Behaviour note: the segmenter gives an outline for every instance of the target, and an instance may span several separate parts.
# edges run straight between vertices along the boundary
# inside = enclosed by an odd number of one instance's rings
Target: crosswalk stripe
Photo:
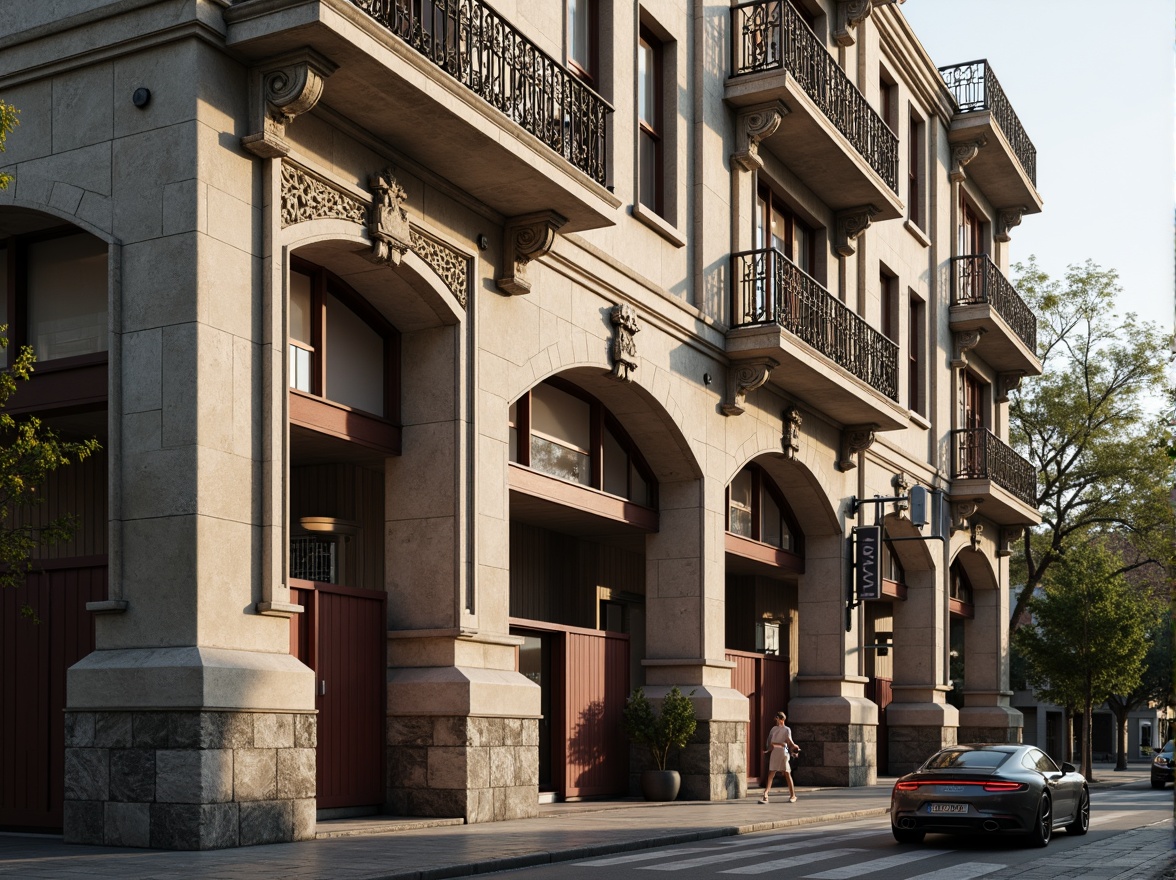
[[[904,865],[908,863],[949,853],[944,850],[919,850],[867,861],[806,876],[810,880],[846,880]]]
[[[973,880],[1001,869],[1008,867],[1007,865],[986,863],[966,862],[907,878],[907,880]]]
[[[827,829],[823,826],[819,834],[815,831],[799,834],[795,832],[740,838],[729,838],[717,840],[710,846],[692,846],[677,850],[670,857],[679,855],[720,851],[732,853],[748,847],[763,847],[767,841],[788,841],[789,846],[800,846],[811,845],[808,841],[818,837],[823,841],[831,840],[823,832]],[[612,866],[667,858],[667,853],[660,848],[655,851],[644,850],[639,852],[616,856],[611,856],[572,863],[576,866],[597,867]],[[856,837],[874,833],[862,831],[852,836]]]
[[[728,874],[757,874],[780,869],[790,868],[852,854],[864,851],[856,848],[844,848],[827,850],[797,855],[786,859],[782,859],[726,870],[719,873]]]
[[[858,832],[842,835],[823,835],[803,840],[792,840],[774,845],[754,849],[730,850],[724,853],[697,857],[680,861],[666,862],[660,865],[643,867],[642,870],[676,871],[733,861],[785,850],[793,851],[813,847],[826,847],[832,844],[845,842],[873,834],[877,832]]]

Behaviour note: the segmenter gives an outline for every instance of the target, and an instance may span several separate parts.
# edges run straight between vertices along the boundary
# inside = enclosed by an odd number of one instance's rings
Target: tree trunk
[[[1127,754],[1128,732],[1128,711],[1126,706],[1113,706],[1117,727],[1116,745],[1117,749],[1115,771],[1126,771],[1128,767]]]
[[[1082,724],[1082,772],[1088,781],[1093,782],[1092,753],[1092,717],[1093,705],[1089,692],[1085,702]]]
[[[1063,731],[1062,760],[1071,763],[1075,763],[1073,748],[1074,738],[1074,719],[1072,710],[1068,706],[1063,708]]]

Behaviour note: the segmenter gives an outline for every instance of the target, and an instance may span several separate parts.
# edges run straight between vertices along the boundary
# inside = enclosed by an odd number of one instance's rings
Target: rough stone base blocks
[[[312,839],[315,833],[316,795],[316,715],[306,714],[216,711],[80,712],[66,712],[64,834],[66,842],[183,850],[198,850]]]
[[[428,717],[389,717],[387,726],[388,766],[388,805],[391,813],[401,815],[463,818],[468,823],[535,817],[538,813],[538,720],[533,718],[465,717],[448,716]]]
[[[700,720],[690,741],[681,752],[671,752],[666,769],[679,771],[681,778],[679,799],[708,801],[743,798],[747,794],[747,722],[729,722]],[[656,768],[648,748],[633,745],[630,749],[630,794],[640,796],[642,790],[640,780],[642,771]]]
[[[877,728],[873,725],[853,724],[799,724],[792,727],[792,737],[802,749],[792,768],[793,779],[798,784],[809,786],[861,786],[875,784],[877,780],[876,747]]]
[[[900,726],[891,724],[888,728],[888,774],[897,776],[912,772],[920,766],[933,754],[939,750],[957,744],[957,728],[907,725]]]

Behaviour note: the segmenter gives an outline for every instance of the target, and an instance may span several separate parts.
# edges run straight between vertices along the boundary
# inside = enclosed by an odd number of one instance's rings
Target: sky
[[[907,0],[900,8],[937,67],[986,58],[1037,151],[1038,189],[1044,203],[1042,214],[1028,215],[1012,231],[1011,260],[1023,261],[1033,254],[1048,275],[1061,276],[1068,265],[1089,260],[1118,271],[1123,290],[1119,306],[1172,331],[1174,307],[1174,208],[1176,204],[1176,163],[1174,159],[1174,0],[1131,0],[1122,4],[1097,0]]]

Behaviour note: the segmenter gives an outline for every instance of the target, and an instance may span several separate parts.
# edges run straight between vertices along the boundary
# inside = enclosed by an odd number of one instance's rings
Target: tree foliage
[[[12,106],[0,100],[0,152],[4,152],[7,135],[19,124],[18,111]],[[12,176],[0,170],[0,189],[5,189],[12,180]]]
[[[1015,646],[1027,661],[1029,685],[1048,702],[1080,708],[1084,719],[1082,767],[1087,777],[1091,777],[1091,710],[1115,694],[1128,693],[1139,685],[1143,673],[1149,625],[1155,622],[1154,606],[1140,590],[1134,589],[1120,571],[1122,561],[1101,542],[1074,543],[1053,563],[1040,592],[1027,605],[1033,621],[1014,634]]]
[[[1176,526],[1168,499],[1173,467],[1166,428],[1158,417],[1148,416],[1145,403],[1163,396],[1167,342],[1155,325],[1115,311],[1115,299],[1120,290],[1117,273],[1091,262],[1070,266],[1063,279],[1050,279],[1033,260],[1014,266],[1019,291],[1038,319],[1038,351],[1044,374],[1026,382],[1010,399],[1010,439],[1029,459],[1038,473],[1037,506],[1043,518],[1042,526],[1025,533],[1011,581],[1018,585],[1012,611],[1011,630],[1021,627],[1030,598],[1068,548],[1099,533],[1121,533],[1137,552],[1119,563],[1120,572],[1151,565],[1166,566],[1173,561],[1173,531]]]

